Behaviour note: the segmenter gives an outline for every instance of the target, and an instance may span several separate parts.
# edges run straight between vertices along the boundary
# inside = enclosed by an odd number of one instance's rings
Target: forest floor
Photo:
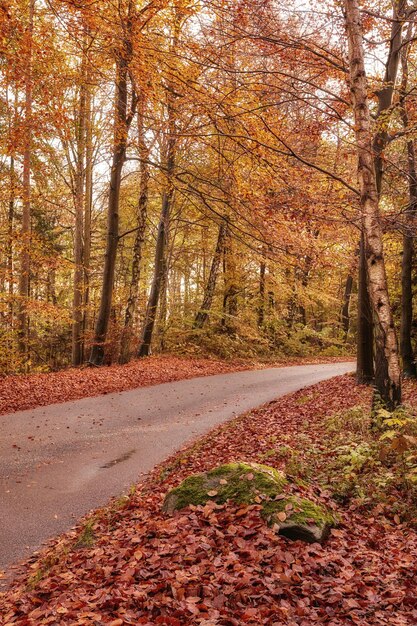
[[[130,496],[94,513],[72,531],[53,541],[48,549],[30,561],[8,591],[0,596],[0,606],[5,626],[54,625],[184,625],[215,626],[267,625],[310,626],[314,624],[376,626],[412,626],[417,624],[417,600],[414,587],[417,574],[417,533],[410,520],[410,502],[403,502],[390,478],[392,473],[370,455],[372,439],[366,408],[370,403],[370,388],[355,386],[354,376],[344,375],[296,392],[240,417],[220,427],[159,465]],[[337,512],[339,523],[324,545],[288,541],[268,528],[260,516],[260,506],[208,505],[190,508],[169,517],[161,514],[161,503],[167,491],[191,473],[203,471],[230,460],[257,461],[284,469],[300,494],[305,495]],[[417,384],[408,382],[405,386],[406,401],[417,406]],[[334,464],[349,443],[351,451],[351,469],[346,475],[347,464]],[[358,463],[358,456],[366,456],[364,447],[368,446],[368,462]],[[348,481],[351,491],[341,489]]]
[[[203,358],[177,357],[169,355],[160,355],[132,361],[125,365],[114,365],[97,368],[86,367],[80,368],[71,368],[57,372],[6,376],[0,379],[0,415],[62,402],[154,385],[202,376],[206,376],[250,369],[349,361],[349,357],[307,358],[296,358],[259,362],[240,360],[228,361]]]

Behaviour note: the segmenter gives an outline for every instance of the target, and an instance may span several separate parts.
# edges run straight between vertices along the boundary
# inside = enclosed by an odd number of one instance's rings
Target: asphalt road
[[[110,497],[124,493],[156,465],[185,444],[231,418],[283,395],[320,381],[353,370],[353,363],[325,364],[249,371],[198,378],[74,401],[0,416],[0,569],[7,570],[13,563],[30,555],[47,539],[70,528],[77,520],[91,509],[105,504]]]

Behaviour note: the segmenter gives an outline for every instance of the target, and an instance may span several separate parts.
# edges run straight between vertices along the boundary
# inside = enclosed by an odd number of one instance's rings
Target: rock
[[[279,523],[279,529],[278,534],[282,535],[292,540],[300,540],[309,543],[322,543],[326,540],[330,533],[330,530],[333,524],[331,523],[327,523],[320,525],[312,524],[310,525],[290,522],[286,523]]]
[[[222,505],[229,500],[238,504],[260,504],[261,513],[268,524],[276,528],[277,532],[290,539],[299,539],[310,543],[324,541],[327,537],[334,520],[329,513],[309,500],[286,494],[283,489],[289,484],[284,474],[274,468],[256,463],[236,462],[217,467],[209,472],[190,476],[167,494],[162,507],[163,512],[172,515],[174,511],[183,509],[190,505],[204,505],[210,500]]]
[[[276,525],[278,533],[292,540],[300,540],[310,543],[318,542],[323,543],[329,535],[331,528],[335,522],[333,516],[322,507],[307,499],[289,495],[282,500],[266,502],[263,508],[263,515],[269,524]]]
[[[175,488],[166,496],[163,506],[163,511],[170,514],[191,504],[196,505],[203,505],[211,499],[220,505],[230,500],[240,504],[254,504],[257,498],[272,498],[282,493],[287,481],[283,473],[273,468],[259,464],[251,463],[236,462],[220,466],[206,473],[189,476],[183,481],[179,487]]]

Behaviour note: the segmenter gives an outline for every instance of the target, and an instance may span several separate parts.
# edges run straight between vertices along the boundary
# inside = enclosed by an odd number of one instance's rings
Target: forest
[[[176,626],[415,626],[417,622],[417,392],[416,348],[417,226],[417,2],[413,0],[0,0],[0,622],[6,626],[122,626],[132,624]]]
[[[416,193],[414,59],[414,5],[396,1],[393,13],[367,1],[363,21],[364,39],[355,34],[356,3],[350,15],[331,1],[317,3],[317,10],[299,2],[284,4],[271,0],[150,1],[2,0],[0,13],[1,253],[0,367],[2,374],[55,371],[70,365],[124,363],[135,357],[164,351],[226,358],[354,354],[358,342],[359,375],[364,380],[372,378],[372,334],[375,330],[382,380],[389,361],[390,378],[399,381],[390,361],[397,353],[396,326],[405,373],[413,376],[413,246]],[[383,306],[377,304],[380,276],[387,276]],[[355,64],[361,62],[367,74],[362,81]]]

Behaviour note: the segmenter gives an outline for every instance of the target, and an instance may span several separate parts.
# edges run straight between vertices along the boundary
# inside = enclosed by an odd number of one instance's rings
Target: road
[[[82,516],[91,509],[105,504],[110,497],[124,493],[156,465],[185,444],[231,418],[283,395],[320,381],[353,370],[353,362],[326,365],[312,365],[239,372],[192,379],[58,404],[1,416],[0,445],[0,569],[7,569],[15,562],[28,556],[50,537],[67,530]]]

